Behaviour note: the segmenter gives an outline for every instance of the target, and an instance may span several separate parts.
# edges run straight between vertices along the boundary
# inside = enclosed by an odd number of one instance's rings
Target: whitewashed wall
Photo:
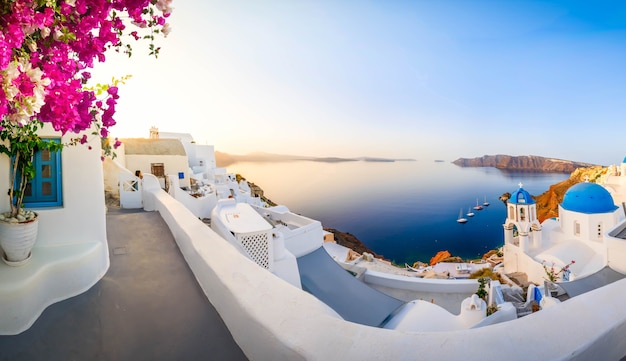
[[[613,269],[617,271],[622,273],[626,273],[626,240],[616,237],[619,234],[626,228],[626,223],[623,223],[616,226],[605,234],[605,242],[607,247],[607,251],[608,265]]]
[[[141,170],[143,174],[151,173],[151,163],[164,163],[164,170],[166,175],[174,175],[178,176],[179,171],[184,173],[184,179],[179,179],[180,186],[185,187],[190,187],[189,174],[189,167],[187,157],[183,155],[132,155],[126,154],[125,158],[126,168],[134,174],[136,170]]]
[[[371,360],[380,359],[403,360],[426,359],[439,360],[487,360],[496,359],[519,360],[580,360],[599,359],[616,360],[626,355],[626,309],[623,305],[623,296],[626,291],[626,279],[517,320],[481,328],[450,332],[413,333],[369,327],[341,320],[337,314],[311,295],[292,286],[264,270],[239,253],[229,244],[196,218],[182,205],[159,188],[156,180],[152,176],[144,178],[145,210],[158,210],[170,228],[185,258],[208,298],[220,314],[237,343],[251,360]]]
[[[28,329],[46,307],[54,303],[77,295],[87,290],[105,275],[109,265],[109,258],[106,231],[103,173],[100,157],[100,139],[92,139],[89,144],[93,149],[89,150],[86,145],[65,148],[62,153],[62,172],[63,206],[51,208],[33,208],[39,215],[39,231],[32,257],[28,264],[16,268],[10,267],[0,262],[0,334],[16,334]],[[9,165],[7,156],[1,156],[0,161],[0,189],[9,189]],[[7,193],[3,191],[0,195],[0,210],[5,211],[9,209]],[[49,126],[39,133],[43,136],[58,136]],[[67,141],[69,137],[65,136],[62,141]]]
[[[445,279],[429,279],[394,275],[368,270],[363,277],[364,282],[374,288],[393,297],[407,302],[415,300],[421,300],[430,301],[442,307],[451,313],[457,315],[461,312],[460,306],[463,300],[475,293],[478,288],[478,283],[476,279],[469,279],[463,280],[459,279],[452,281]]]
[[[169,176],[170,183],[169,194],[180,202],[198,218],[202,219],[211,217],[211,212],[217,204],[217,198],[215,193],[209,195],[201,198],[196,198],[192,196],[187,192],[180,188],[180,184],[178,178],[174,176]]]
[[[78,243],[86,241],[106,241],[106,229],[104,195],[103,173],[99,138],[94,138],[89,143],[91,150],[85,145],[65,147],[61,154],[62,158],[63,207],[33,209],[40,213],[40,230],[37,241],[37,246],[49,246]],[[6,170],[1,172],[0,189],[5,190],[9,189],[9,167],[8,158],[3,155],[0,159],[0,169]],[[7,192],[3,190],[0,194],[0,211],[7,211],[9,207]],[[45,127],[40,133],[44,137],[57,137],[60,136],[49,127]],[[65,142],[69,140],[70,136],[66,136],[61,139]]]
[[[196,161],[198,162],[202,161],[207,171],[210,169],[214,169],[217,167],[215,157],[214,145],[196,145],[195,153],[196,155]]]
[[[126,160],[126,168],[134,174],[136,170],[140,170],[144,174],[152,172],[151,163],[163,163],[166,175],[171,174],[175,174],[178,178],[178,172],[182,172],[185,174],[185,178],[180,180],[180,185],[183,187],[189,187],[189,165],[187,162],[187,157],[183,155],[144,155],[126,154],[125,158]]]
[[[120,186],[120,174],[125,174],[128,176],[134,176],[134,172],[132,172],[124,167],[117,159],[111,159],[108,157],[102,162],[103,170],[104,186],[104,190],[119,198],[120,194],[119,190]]]

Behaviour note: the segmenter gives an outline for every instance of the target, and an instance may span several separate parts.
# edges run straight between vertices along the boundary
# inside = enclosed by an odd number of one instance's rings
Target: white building
[[[624,218],[624,211],[615,204],[613,198],[607,189],[597,183],[583,182],[569,188],[559,206],[559,218],[549,219],[540,224],[536,214],[536,204],[528,192],[521,187],[513,193],[507,204],[507,217],[503,226],[505,234],[504,257],[505,273],[521,272],[526,273],[530,282],[541,284],[547,276],[544,265],[557,271],[574,261],[569,267],[571,274],[569,280],[584,277],[599,271],[607,265],[616,270],[623,268],[621,264],[626,261],[618,260],[609,263],[609,253],[618,251],[620,242],[609,234]]]
[[[598,183],[602,184],[609,192],[613,198],[615,203],[623,208],[625,207],[626,199],[626,157],[619,166],[611,165],[608,169],[607,173],[600,178]]]
[[[0,261],[0,334],[17,334],[29,328],[47,306],[82,293],[98,282],[109,268],[109,254],[107,245],[103,178],[100,138],[95,137],[83,146],[66,146],[62,152],[47,154],[40,152],[36,155],[37,174],[33,182],[49,183],[41,187],[42,194],[35,193],[33,198],[24,206],[39,213],[39,229],[37,239],[29,262],[19,267],[12,267]],[[10,173],[9,159],[3,155],[0,159],[0,189],[8,190]],[[55,138],[64,143],[70,141],[71,135],[61,135],[47,125],[38,133],[44,138]],[[10,205],[6,191],[0,194],[0,211],[7,211]],[[45,190],[53,190],[48,195]]]
[[[132,172],[138,171],[155,175],[160,181],[162,188],[166,189],[166,175],[176,175],[179,181],[180,186],[185,187],[190,187],[188,158],[186,150],[182,142],[177,139],[166,139],[127,138],[122,140],[122,145],[117,151],[118,157],[117,161],[125,168]]]

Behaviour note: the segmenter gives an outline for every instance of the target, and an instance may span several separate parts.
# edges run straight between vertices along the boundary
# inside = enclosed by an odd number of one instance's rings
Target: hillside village
[[[150,139],[127,139],[116,161],[106,160],[95,175],[104,177],[103,191],[109,193],[108,200],[119,199],[119,208],[148,213],[156,211],[170,230],[181,253],[209,301],[217,309],[237,343],[249,358],[267,359],[277,355],[289,356],[302,355],[304,359],[328,359],[338,355],[350,359],[367,359],[379,351],[391,358],[402,358],[420,352],[434,359],[439,353],[426,351],[432,342],[454,349],[490,350],[499,354],[510,350],[513,359],[527,359],[527,344],[557,337],[547,324],[570,328],[583,321],[587,328],[564,340],[561,348],[538,347],[538,353],[549,358],[562,359],[571,352],[592,352],[609,359],[626,354],[626,347],[606,346],[612,330],[626,325],[626,314],[621,303],[626,265],[626,225],[621,203],[626,195],[626,161],[618,167],[573,172],[571,185],[558,205],[559,219],[548,218],[541,224],[538,219],[538,202],[521,186],[506,200],[506,218],[503,223],[504,246],[487,260],[470,261],[457,259],[431,260],[431,265],[397,267],[378,261],[365,250],[360,255],[342,244],[316,220],[292,212],[284,205],[269,206],[247,181],[216,166],[213,146],[197,145],[189,134],[165,133],[152,128]],[[6,334],[19,333],[31,326],[48,303],[76,295],[75,291],[59,296],[43,292],[27,310],[0,287],[0,320]],[[63,285],[66,272],[76,273],[95,262],[75,261],[93,258],[93,254],[107,262],[108,246],[105,238],[97,242],[97,251],[62,257],[56,260],[64,272],[52,269],[41,273],[27,264],[18,269]],[[586,310],[591,299],[614,316],[609,323]],[[25,295],[39,289],[29,276],[17,283]],[[504,326],[510,337],[525,341],[514,345],[497,341]],[[478,271],[499,273],[500,279],[473,279],[469,276]],[[358,344],[359,347],[320,349],[317,340],[330,344]],[[109,266],[105,261],[86,281],[97,282]],[[552,272],[549,282],[544,282],[547,272],[542,258],[561,270]],[[36,256],[55,251],[57,247],[38,246],[32,251]],[[524,274],[523,288],[512,276]],[[549,194],[557,198],[561,188],[554,187]],[[19,319],[10,311],[1,311],[22,308]],[[374,342],[384,337],[384,345]],[[539,311],[538,317],[525,317]],[[462,330],[464,338],[454,337]]]

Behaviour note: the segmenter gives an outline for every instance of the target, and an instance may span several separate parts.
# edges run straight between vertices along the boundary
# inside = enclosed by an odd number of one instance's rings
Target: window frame
[[[35,153],[33,161],[36,169],[35,176],[29,183],[33,194],[29,196],[24,196],[23,202],[23,206],[27,208],[59,207],[63,205],[62,172],[61,151],[50,152],[50,160],[42,160],[42,151],[40,150]],[[42,190],[44,181],[50,181],[52,184],[52,195],[43,195]],[[41,165],[50,165],[50,178],[43,178]],[[61,138],[44,138],[46,140],[61,143]]]

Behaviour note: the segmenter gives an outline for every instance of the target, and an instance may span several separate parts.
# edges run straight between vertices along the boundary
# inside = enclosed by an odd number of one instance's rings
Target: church
[[[626,232],[624,208],[615,204],[624,199],[626,187],[626,157],[617,172],[617,167],[609,167],[609,172],[595,183],[587,181],[576,184],[568,189],[558,209],[559,218],[552,218],[540,223],[537,218],[536,202],[520,183],[518,188],[507,201],[507,217],[503,225],[504,231],[504,265],[505,273],[524,272],[528,277],[528,281],[539,284],[550,278],[549,271],[554,270],[557,282],[566,282],[596,274],[607,267],[615,271],[624,273],[626,269]]]

